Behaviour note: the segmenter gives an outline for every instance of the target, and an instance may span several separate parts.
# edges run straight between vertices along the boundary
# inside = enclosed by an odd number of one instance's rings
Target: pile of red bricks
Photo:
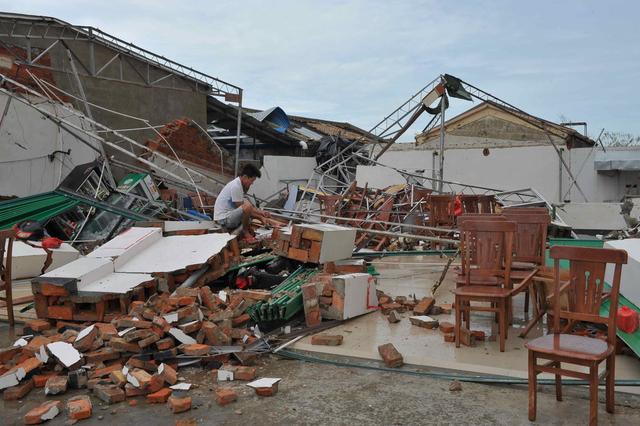
[[[320,258],[321,249],[323,236],[322,232],[313,229],[303,228],[293,224],[290,235],[277,228],[273,230],[271,242],[272,253],[305,263],[318,263]]]
[[[230,291],[227,300],[222,300],[207,287],[192,289],[178,289],[176,297],[165,294],[152,296],[147,302],[132,302],[128,313],[114,318],[111,322],[85,323],[81,324],[64,321],[34,320],[25,324],[24,333],[33,336],[19,340],[18,346],[0,349],[0,386],[5,400],[23,399],[34,388],[45,388],[45,393],[57,398],[65,393],[68,388],[88,388],[98,398],[109,404],[144,395],[149,403],[168,403],[174,414],[190,409],[190,397],[182,391],[173,391],[168,387],[177,383],[178,355],[201,357],[201,365],[210,368],[218,368],[231,360],[230,354],[212,355],[212,346],[238,345],[244,348],[257,339],[246,327],[250,317],[244,311],[251,305],[270,296],[269,291]],[[63,410],[62,401],[49,401],[29,411],[25,417],[25,424],[38,424]],[[79,396],[66,401],[66,410],[73,421],[91,417],[90,398]],[[255,368],[229,365],[238,380],[251,380],[255,378]],[[224,394],[218,398],[225,403],[231,402],[232,396]],[[65,349],[61,352],[56,350],[60,345]]]
[[[46,278],[42,277],[34,279],[31,286],[34,297],[35,308],[38,318],[54,320],[75,321],[109,322],[115,318],[127,313],[131,306],[142,303],[157,292],[158,288],[166,287],[170,293],[190,277],[197,270],[201,268],[204,264],[194,264],[182,269],[171,272],[153,273],[154,279],[140,284],[125,294],[107,293],[102,294],[98,297],[94,295],[81,295],[71,291],[66,287],[55,282],[48,282]],[[232,239],[219,252],[207,259],[209,270],[197,280],[194,287],[199,287],[207,285],[228,273],[229,269],[241,260],[241,251],[237,239]],[[205,230],[182,230],[164,234],[165,236],[176,235],[190,235],[208,232]]]

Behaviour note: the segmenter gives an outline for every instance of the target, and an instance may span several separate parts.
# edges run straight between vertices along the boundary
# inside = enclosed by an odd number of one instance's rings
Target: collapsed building
[[[92,28],[72,25],[55,18],[0,14],[0,195],[8,199],[0,202],[0,253],[3,257],[0,317],[21,324],[20,336],[0,351],[0,387],[4,401],[25,400],[31,392],[62,399],[70,387],[86,394],[67,399],[67,414],[74,421],[92,416],[92,401],[107,405],[143,398],[148,404],[164,403],[176,414],[192,410],[191,385],[176,374],[194,369],[215,378],[215,400],[221,408],[244,397],[238,385],[246,383],[260,397],[274,397],[287,378],[257,376],[256,360],[266,354],[319,363],[322,355],[384,363],[383,370],[423,374],[425,369],[446,369],[457,380],[529,385],[535,402],[535,384],[527,368],[561,375],[560,366],[528,366],[526,351],[536,351],[563,317],[563,337],[573,349],[595,344],[618,369],[607,384],[611,392],[639,386],[638,338],[637,238],[605,238],[602,233],[614,231],[633,237],[633,204],[608,222],[588,218],[620,207],[620,198],[633,198],[636,162],[569,127],[534,116],[454,76],[443,73],[367,131],[348,123],[289,115],[280,106],[258,111],[242,105],[242,89]],[[256,163],[264,175],[246,196],[273,215],[266,223],[252,222],[257,241],[243,241],[211,220],[219,189],[236,175],[240,163]],[[49,399],[18,414],[28,425],[45,422],[62,412],[62,401]],[[590,313],[570,312],[579,296],[559,300],[560,288],[586,297],[577,283],[589,287]],[[480,103],[458,116],[445,120],[448,103],[457,99]],[[428,122],[412,144],[395,143],[424,116]],[[589,281],[575,268],[587,268],[598,279]],[[593,372],[575,376],[598,385]]]

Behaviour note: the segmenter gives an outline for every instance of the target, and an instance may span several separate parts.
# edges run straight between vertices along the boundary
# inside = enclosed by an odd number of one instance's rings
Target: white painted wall
[[[481,148],[451,149],[445,151],[444,175],[446,180],[505,190],[514,190],[532,187],[537,190],[549,201],[555,203],[563,201],[581,202],[585,201],[575,185],[570,188],[571,179],[566,170],[562,169],[562,183],[560,183],[560,160],[554,148],[548,145],[540,145],[525,147],[489,148],[489,156],[484,156]],[[627,190],[626,185],[637,185],[640,189],[640,172],[625,172],[597,173],[594,167],[595,150],[591,148],[577,148],[570,150],[563,149],[563,156],[589,202],[619,202]],[[433,169],[433,150],[416,149],[387,151],[381,158],[380,162],[389,166],[411,172],[424,169],[423,175],[431,178]],[[374,188],[382,188],[394,184],[407,182],[401,175],[392,169],[376,166],[359,166],[356,178],[360,187],[366,184]]]
[[[68,174],[76,165],[90,162],[96,159],[96,152],[68,132],[60,129],[55,123],[45,118],[36,110],[17,100],[0,93],[0,195],[26,196],[53,190]],[[41,104],[40,106],[80,126],[84,124],[76,117],[71,117],[53,104]],[[56,154],[54,161],[49,160],[48,155],[57,150],[65,151],[71,149],[71,155]],[[89,128],[86,122],[83,128]]]
[[[249,192],[259,198],[266,199],[287,186],[287,182],[294,181],[293,184],[306,185],[310,177],[313,170],[316,166],[316,161],[314,157],[267,156],[263,157],[263,165],[261,169],[262,176],[252,186]]]

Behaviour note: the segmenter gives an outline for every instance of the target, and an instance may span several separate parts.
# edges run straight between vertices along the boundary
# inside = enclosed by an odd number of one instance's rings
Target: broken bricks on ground
[[[212,395],[218,405],[225,406],[239,399],[237,392],[223,383],[232,380],[245,381],[261,398],[277,395],[280,378],[258,377],[253,363],[260,354],[269,352],[270,346],[253,319],[270,312],[280,312],[278,319],[286,320],[303,311],[308,326],[318,325],[323,319],[343,320],[379,309],[374,278],[366,272],[364,262],[342,264],[333,262],[350,257],[355,237],[355,231],[331,225],[293,227],[292,233],[297,240],[290,243],[294,260],[303,251],[314,252],[307,255],[317,266],[308,263],[298,269],[306,274],[293,273],[272,290],[249,289],[213,291],[208,284],[242,261],[236,239],[225,237],[217,247],[199,254],[199,263],[172,266],[158,270],[144,269],[146,252],[170,247],[170,238],[155,229],[131,228],[86,256],[33,280],[36,310],[40,318],[26,323],[21,337],[10,347],[0,350],[0,389],[5,400],[23,400],[32,392],[41,389],[49,400],[30,409],[23,418],[26,424],[41,423],[65,412],[72,422],[91,417],[93,408],[89,395],[65,396],[70,389],[85,389],[104,404],[117,404],[131,398],[142,397],[150,404],[166,404],[173,414],[191,410],[190,384],[180,380],[177,372],[185,366],[198,366],[209,371],[218,383]],[[340,345],[344,336],[314,335],[314,344]],[[108,285],[122,279],[119,274],[132,274],[116,293],[110,293]],[[189,286],[184,286],[189,276],[204,268],[207,272]],[[287,232],[276,231],[276,241]],[[195,239],[202,236],[186,234],[185,238]]]

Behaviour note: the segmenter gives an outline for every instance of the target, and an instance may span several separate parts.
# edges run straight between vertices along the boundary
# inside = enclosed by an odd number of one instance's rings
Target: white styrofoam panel
[[[356,230],[332,224],[323,223],[321,224],[312,224],[296,225],[304,228],[313,229],[323,232],[323,238],[322,242],[319,262],[323,263],[351,258],[354,246],[356,234]]]
[[[620,287],[620,293],[635,305],[640,307],[640,239],[628,239],[624,240],[618,240],[606,241],[603,248],[610,248],[626,250],[628,254],[628,263],[622,267]],[[605,281],[610,284],[612,283],[614,270],[614,265],[608,265],[605,275]]]
[[[90,283],[105,277],[114,272],[114,267],[110,258],[99,258],[82,257],[61,267],[46,273],[40,277],[47,278],[75,278],[78,282],[78,288],[83,284]]]
[[[152,280],[153,276],[149,274],[129,273],[113,273],[103,278],[96,281],[78,285],[78,292],[80,293],[84,292],[99,293],[111,293],[124,294],[141,284],[148,281]]]
[[[356,273],[337,276],[333,279],[342,279],[345,284],[344,306],[343,319],[352,318],[372,311],[376,309],[378,304],[374,281],[370,280],[371,276],[365,273]]]
[[[131,227],[97,248],[87,256],[89,257],[100,258],[113,258],[116,270],[120,265],[125,263],[151,246],[162,238],[162,231],[160,228],[146,227]]]
[[[235,236],[227,233],[217,233],[191,236],[177,236],[163,237],[145,250],[122,265],[117,265],[116,272],[142,273],[169,272],[182,269],[189,265],[204,263],[212,256],[220,252]]]
[[[170,232],[186,230],[194,230],[203,229],[207,230],[212,229],[217,229],[220,227],[213,221],[164,221],[164,232]]]
[[[44,249],[33,247],[21,241],[17,240],[13,243],[12,261],[12,279],[24,279],[39,276],[47,256]],[[51,271],[77,259],[80,255],[77,250],[67,243],[63,243],[60,248],[52,250],[52,262],[46,271]],[[6,264],[6,252],[4,260]]]

